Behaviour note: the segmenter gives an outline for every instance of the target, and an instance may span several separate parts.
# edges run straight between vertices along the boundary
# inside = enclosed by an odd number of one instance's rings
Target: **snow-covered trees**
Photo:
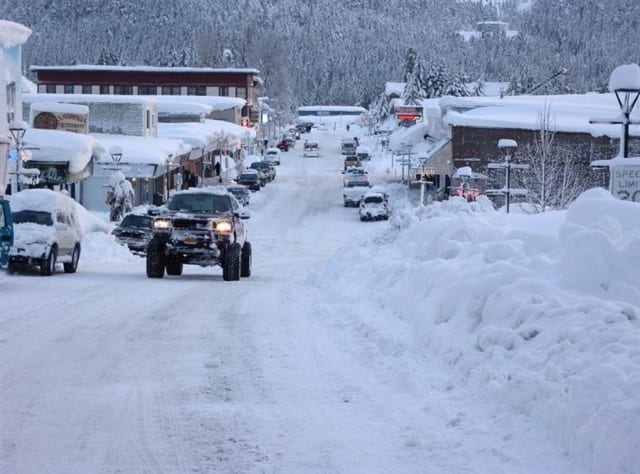
[[[462,92],[458,79],[463,73],[470,78],[483,78],[487,81],[513,81],[521,83],[517,90],[539,82],[561,67],[569,69],[571,75],[552,82],[546,92],[572,90],[578,92],[603,89],[613,68],[637,56],[637,19],[640,15],[640,3],[635,0],[611,0],[607,2],[588,0],[537,0],[524,10],[508,3],[484,2],[453,2],[444,9],[441,0],[406,0],[402,2],[315,0],[311,3],[288,0],[238,0],[231,9],[223,0],[112,0],[107,11],[102,0],[67,1],[33,0],[3,0],[3,13],[6,19],[28,25],[34,33],[23,49],[24,65],[109,64],[153,65],[181,64],[218,67],[232,65],[221,54],[224,47],[233,51],[235,67],[256,67],[270,76],[265,82],[264,95],[288,97],[291,104],[304,103],[356,104],[373,99],[381,84],[392,80],[407,81],[422,57],[433,89],[426,94],[431,97]],[[493,18],[509,22],[509,27],[518,31],[516,38],[497,37],[465,41],[457,32],[475,27],[476,22]],[[447,74],[446,87],[437,88],[439,66]]]
[[[520,172],[527,194],[527,201],[535,212],[543,212],[555,209],[564,209],[586,189],[591,185],[581,176],[579,164],[580,154],[578,150],[556,143],[553,128],[553,118],[548,107],[538,116],[539,130],[535,139],[522,147],[519,152],[522,161],[529,165],[529,169]]]

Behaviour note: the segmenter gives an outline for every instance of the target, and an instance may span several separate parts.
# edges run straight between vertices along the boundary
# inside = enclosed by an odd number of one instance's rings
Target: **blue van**
[[[0,267],[5,268],[8,263],[9,252],[13,244],[13,240],[14,236],[13,229],[12,216],[8,200],[0,199]]]

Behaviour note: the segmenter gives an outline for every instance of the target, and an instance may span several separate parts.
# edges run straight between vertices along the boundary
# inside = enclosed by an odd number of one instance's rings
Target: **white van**
[[[77,203],[66,194],[45,189],[29,189],[17,193],[11,196],[11,203],[14,226],[14,242],[9,254],[8,271],[12,273],[32,265],[40,266],[40,274],[44,276],[51,276],[55,271],[56,263],[62,263],[66,274],[76,272],[81,250],[82,232],[76,210]]]

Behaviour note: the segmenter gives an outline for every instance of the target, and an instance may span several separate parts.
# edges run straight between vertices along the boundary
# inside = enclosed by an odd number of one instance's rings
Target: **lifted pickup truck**
[[[227,281],[235,281],[251,275],[252,248],[247,239],[247,231],[244,220],[249,218],[248,212],[242,208],[234,196],[221,186],[201,188],[192,188],[173,194],[167,204],[154,219],[152,227],[153,235],[147,247],[146,256],[146,273],[149,278],[163,278],[165,271],[169,275],[182,275],[183,264],[192,264],[202,266],[221,266],[223,279]]]

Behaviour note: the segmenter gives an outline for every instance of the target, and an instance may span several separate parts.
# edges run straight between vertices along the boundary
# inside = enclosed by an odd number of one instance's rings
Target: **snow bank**
[[[456,198],[427,207],[395,212],[386,233],[377,237],[377,245],[364,245],[339,253],[317,285],[348,297],[353,281],[360,281],[368,296],[385,307],[394,307],[399,318],[409,325],[421,350],[441,358],[457,375],[460,383],[468,386],[486,405],[495,406],[496,417],[510,411],[513,419],[540,426],[576,463],[584,465],[590,472],[636,472],[640,462],[640,400],[640,205],[613,199],[606,190],[592,190],[583,194],[567,211],[533,215],[497,213],[489,202],[470,203]]]

